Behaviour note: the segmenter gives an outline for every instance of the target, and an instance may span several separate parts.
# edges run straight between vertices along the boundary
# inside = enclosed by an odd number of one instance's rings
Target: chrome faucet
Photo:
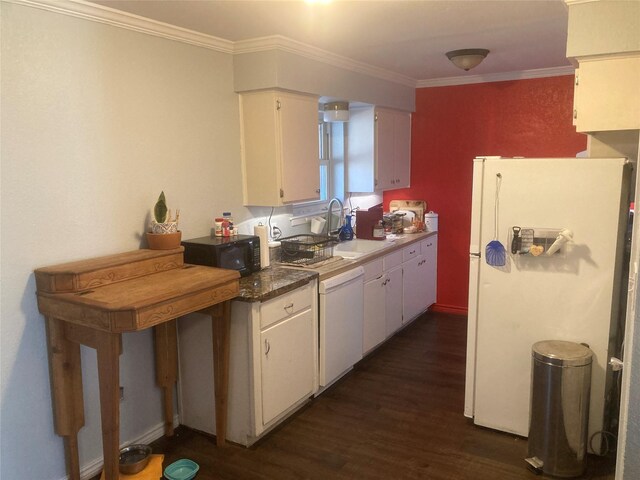
[[[331,235],[332,230],[331,229],[331,222],[333,203],[337,202],[339,206],[338,225],[337,223],[336,231],[339,231],[343,224],[343,216],[344,208],[343,204],[340,199],[336,198],[332,198],[328,205],[326,218],[327,234]]]

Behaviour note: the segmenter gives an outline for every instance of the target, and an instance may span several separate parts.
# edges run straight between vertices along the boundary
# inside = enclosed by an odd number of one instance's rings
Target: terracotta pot
[[[180,247],[181,241],[181,231],[173,233],[163,234],[146,233],[147,242],[150,249],[159,250],[163,250],[174,249]]]

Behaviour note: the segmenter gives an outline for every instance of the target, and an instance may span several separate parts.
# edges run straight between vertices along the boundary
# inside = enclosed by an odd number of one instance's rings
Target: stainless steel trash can
[[[531,402],[527,462],[545,474],[561,477],[572,477],[582,475],[586,468],[587,439],[592,357],[594,353],[587,347],[579,343],[555,340],[548,340],[535,343],[532,348],[532,369]]]

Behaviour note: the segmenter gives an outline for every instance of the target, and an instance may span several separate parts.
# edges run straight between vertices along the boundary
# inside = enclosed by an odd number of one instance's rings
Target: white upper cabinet
[[[618,130],[635,130],[640,129],[640,55],[633,57],[622,57],[586,59],[579,60],[579,67],[576,71],[575,78],[574,103],[574,124],[578,132],[592,132]]]
[[[280,206],[291,203],[318,199],[320,190],[319,166],[318,97],[272,90],[246,93],[240,94],[240,108],[243,184],[244,204],[254,206]]]
[[[368,192],[388,190],[408,187],[410,182],[411,115],[407,112],[372,107],[352,108],[348,128],[348,156],[347,169],[348,175],[347,183],[349,192]]]
[[[565,0],[568,6],[567,57],[573,59],[578,68],[576,70],[573,117],[576,130],[580,132],[590,132],[640,129],[640,46],[640,2],[625,2]]]

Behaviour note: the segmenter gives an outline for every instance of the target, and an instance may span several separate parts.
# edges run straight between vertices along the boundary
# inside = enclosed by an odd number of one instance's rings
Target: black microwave
[[[238,270],[242,276],[247,276],[261,269],[260,260],[260,237],[248,235],[237,235],[228,237],[215,237],[207,236],[183,241],[185,263],[201,265]]]

